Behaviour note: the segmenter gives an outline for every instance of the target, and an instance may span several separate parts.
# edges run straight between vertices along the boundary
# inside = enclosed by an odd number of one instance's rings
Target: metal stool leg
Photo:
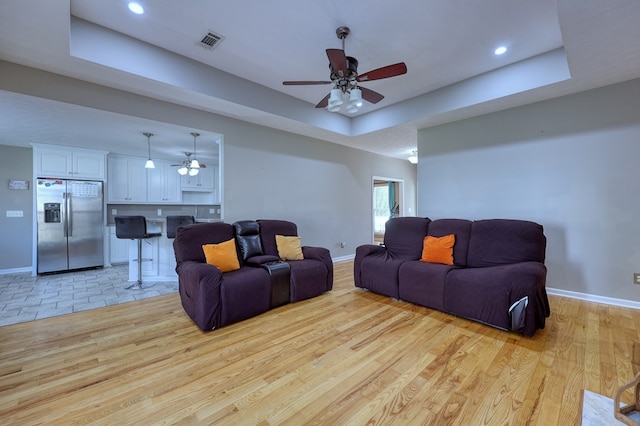
[[[137,269],[137,281],[126,287],[124,288],[127,289],[134,289],[132,288],[142,289],[142,239],[137,239],[138,244]]]

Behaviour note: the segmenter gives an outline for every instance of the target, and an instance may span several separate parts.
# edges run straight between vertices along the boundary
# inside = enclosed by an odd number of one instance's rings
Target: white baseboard
[[[29,266],[27,267],[17,268],[13,268],[0,270],[0,275],[17,273],[30,272],[31,272],[33,267]]]
[[[603,296],[593,295],[584,293],[552,288],[547,288],[547,293],[553,295],[570,298],[593,302],[635,309],[640,309],[640,302]]]
[[[353,260],[355,257],[355,252],[354,254],[343,256],[332,258],[332,261],[335,263],[349,260]]]

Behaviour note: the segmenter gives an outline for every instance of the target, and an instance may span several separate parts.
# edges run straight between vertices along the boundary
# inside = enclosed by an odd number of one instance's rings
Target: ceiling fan
[[[336,29],[336,35],[342,42],[342,49],[325,49],[329,60],[330,76],[330,81],[284,81],[282,85],[309,85],[332,84],[334,89],[316,105],[316,109],[327,107],[329,111],[334,112],[338,111],[343,103],[343,95],[349,93],[349,99],[346,110],[351,113],[356,112],[362,104],[362,99],[375,104],[379,102],[385,97],[381,94],[361,86],[357,83],[388,78],[407,73],[406,63],[402,62],[375,69],[362,74],[357,73],[358,62],[356,58],[346,55],[344,50],[346,37],[350,34],[350,29],[344,25]]]
[[[172,164],[171,166],[179,167],[177,171],[181,175],[186,175],[195,176],[199,173],[199,169],[206,168],[205,164],[198,161],[196,154],[196,138],[201,134],[193,132],[191,134],[194,138],[194,149],[193,153],[189,152],[185,152],[186,159],[180,163],[176,164]],[[191,155],[195,156],[191,159]]]

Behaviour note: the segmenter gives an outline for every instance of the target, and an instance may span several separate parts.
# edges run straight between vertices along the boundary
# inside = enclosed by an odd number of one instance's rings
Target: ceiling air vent
[[[210,30],[208,30],[205,34],[200,41],[200,44],[204,47],[208,49],[212,49],[218,46],[224,39],[224,37]]]

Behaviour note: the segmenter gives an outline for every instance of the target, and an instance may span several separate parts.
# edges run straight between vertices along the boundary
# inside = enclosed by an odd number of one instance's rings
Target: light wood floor
[[[640,368],[640,311],[551,296],[552,314],[545,328],[531,339],[354,288],[351,262],[337,263],[334,291],[314,299],[278,308],[261,316],[204,334],[184,314],[176,294],[0,328],[0,424],[201,424],[265,425],[278,424],[306,425],[423,424],[496,425],[513,424],[554,425],[578,425],[583,388],[612,397],[617,387],[631,380]]]

